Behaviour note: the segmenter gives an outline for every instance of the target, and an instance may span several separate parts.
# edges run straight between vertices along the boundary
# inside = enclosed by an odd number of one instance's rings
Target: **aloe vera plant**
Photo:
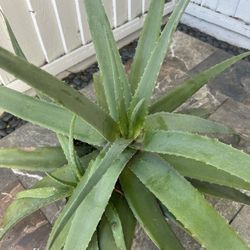
[[[67,198],[67,202],[53,226],[47,245],[47,249],[59,250],[104,249],[120,250],[131,249],[136,220],[159,249],[184,249],[168,222],[174,222],[207,249],[249,249],[247,245],[205,199],[203,193],[237,201],[249,205],[250,199],[241,189],[250,191],[250,155],[203,135],[218,133],[231,134],[232,130],[220,124],[195,116],[176,113],[174,111],[210,80],[238,61],[250,55],[249,52],[231,58],[185,81],[174,90],[166,94],[158,101],[151,103],[151,97],[162,63],[170,45],[176,27],[189,1],[179,0],[162,32],[160,30],[165,0],[152,1],[140,38],[130,73],[125,73],[101,0],[84,0],[100,70],[94,77],[94,86],[96,91],[97,103],[93,103],[88,98],[47,73],[28,63],[6,19],[6,22],[16,55],[0,47],[0,67],[24,81],[38,91],[39,99],[27,96],[0,85],[0,108],[26,120],[52,130],[56,133],[61,147],[30,149],[0,149],[0,167],[46,172],[45,177],[30,189],[19,193],[4,215],[0,233],[1,240],[15,224],[35,211],[60,199]],[[74,138],[94,146],[91,153],[83,146],[76,148],[74,144]]]

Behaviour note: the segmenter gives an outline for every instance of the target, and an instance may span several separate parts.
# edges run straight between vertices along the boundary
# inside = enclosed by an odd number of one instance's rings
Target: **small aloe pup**
[[[0,88],[0,107],[18,117],[52,130],[57,134],[61,147],[29,149],[0,149],[0,167],[34,171],[42,171],[46,173],[45,177],[32,188],[18,193],[15,200],[6,211],[1,227],[0,238],[4,237],[9,230],[18,222],[35,211],[60,199],[67,198],[66,204],[55,222],[47,244],[47,249],[56,250],[70,250],[97,249],[120,250],[131,249],[136,221],[140,224],[146,233],[159,249],[174,250],[183,248],[169,225],[173,223],[196,239],[204,248],[212,250],[236,250],[250,249],[247,245],[205,199],[203,193],[209,194],[250,205],[250,198],[239,190],[250,190],[250,155],[203,135],[217,133],[228,134],[233,132],[224,126],[196,116],[174,113],[175,109],[181,105],[210,80],[238,61],[250,55],[247,53],[233,57],[189,79],[154,103],[150,101],[161,65],[167,52],[177,25],[189,1],[185,0],[176,1],[175,8],[162,32],[160,32],[164,4],[164,0],[152,1],[140,38],[130,73],[126,75],[101,0],[85,0],[85,4],[100,71],[94,78],[97,103],[91,102],[88,98],[42,70],[27,62],[6,19],[6,22],[17,56],[0,47],[0,67],[24,81],[37,91],[39,98],[29,97],[2,86]],[[84,145],[79,148],[74,147],[74,138],[93,146],[93,150],[90,154]]]

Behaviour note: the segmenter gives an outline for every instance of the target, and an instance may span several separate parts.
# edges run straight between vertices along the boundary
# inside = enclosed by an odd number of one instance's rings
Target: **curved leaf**
[[[235,56],[220,63],[214,66],[209,69],[197,74],[189,79],[185,81],[175,89],[161,98],[150,106],[150,113],[154,113],[164,111],[169,112],[173,111],[181,105],[189,98],[195,93],[210,80],[214,78],[231,66],[242,59],[250,55],[250,52],[247,52],[240,55]]]
[[[149,153],[139,154],[132,164],[131,169],[142,182],[170,211],[185,227],[185,228],[191,232],[193,237],[199,241],[204,248],[209,249],[231,249],[244,250],[249,249],[246,243],[244,243],[233,229],[228,226],[225,220],[221,217],[219,215],[203,197],[188,181],[177,173],[174,169],[158,156]]]
[[[250,206],[250,196],[247,195],[238,190],[219,185],[209,183],[200,181],[199,180],[189,179],[189,182],[201,192],[214,196],[225,199],[227,199],[241,203],[245,204]]]
[[[174,113],[160,112],[161,113],[156,113],[152,115],[147,116],[145,122],[144,126],[145,130],[170,130],[183,131],[199,133],[234,133],[234,131],[221,124],[195,116]]]
[[[33,98],[22,94],[16,91],[10,89],[6,87],[0,86],[0,106],[8,112],[14,114],[14,115],[32,123],[36,124],[49,129],[57,133],[68,136],[69,134],[70,123],[73,115],[71,112],[57,105]],[[84,122],[81,118],[77,117],[76,120],[74,132],[74,138],[86,142],[90,144],[99,146],[105,143],[105,140],[101,134],[91,127],[88,123]]]
[[[146,188],[134,174],[129,169],[125,169],[122,173],[120,179],[124,193],[129,205],[135,216],[138,221],[150,238],[156,245],[159,249],[172,250],[178,249],[179,250],[184,248],[181,245],[165,219],[158,204],[156,199],[153,194],[149,192]]]
[[[107,139],[113,141],[116,137],[118,133],[118,129],[116,123],[103,111],[95,104],[83,95],[55,77],[22,59],[18,57],[6,50],[0,47],[0,68],[5,70],[19,79],[24,81],[32,87],[40,91],[44,94],[56,101],[59,104],[70,110],[86,122],[100,133]]]
[[[72,221],[70,230],[66,240],[64,250],[72,250],[85,249],[88,245],[95,230],[104,212],[112,193],[113,189],[118,178],[121,172],[127,163],[133,155],[132,151],[127,150],[119,155],[119,159],[115,158],[118,160],[112,162],[107,170],[96,184],[92,186],[92,187],[88,194],[82,200],[76,211]],[[73,199],[73,195],[68,202]]]
[[[31,198],[44,199],[48,198],[57,194],[59,190],[58,190],[54,187],[45,187],[41,188],[35,188],[27,190],[22,191],[18,193],[17,192],[16,198],[18,199],[27,198]]]
[[[58,218],[53,228],[48,241],[47,248],[49,249],[50,246],[54,241],[57,237],[59,233],[64,227],[76,210],[82,203],[82,207],[87,206],[88,202],[86,204],[85,198],[91,199],[93,194],[98,191],[99,186],[97,185],[112,164],[116,163],[118,164],[119,162],[117,158],[121,156],[120,154],[124,151],[127,146],[129,145],[130,141],[122,139],[118,139],[114,144],[110,146],[110,148],[101,152],[94,162],[92,162],[83,176],[71,197]],[[131,154],[131,158],[133,154],[130,150],[124,155]],[[94,219],[91,223],[95,223]],[[91,237],[94,232],[89,236]],[[99,206],[97,209],[101,209]],[[87,239],[85,238],[79,238],[82,239]],[[122,158],[119,159],[122,161]],[[99,191],[102,192],[103,190]]]
[[[239,178],[224,171],[216,168],[210,165],[195,160],[173,155],[160,155],[172,166],[182,175],[189,178],[196,179],[207,182],[234,188],[241,189],[250,190],[250,183],[245,181],[241,178]]]
[[[209,165],[213,166],[218,169],[226,172],[237,177],[242,179],[247,182],[250,182],[250,155],[247,154],[230,146],[220,142],[218,140],[209,138],[204,136],[196,135],[185,132],[169,131],[157,131],[153,132],[146,132],[143,143],[143,150],[163,154],[171,155],[180,156],[202,162]]]
[[[157,43],[157,41],[160,35],[162,21],[163,11],[164,6],[165,2],[164,0],[160,0],[156,1],[151,1],[150,7],[139,39],[132,65],[129,77],[132,91],[135,91],[142,76],[144,72],[146,66],[153,50]]]
[[[25,170],[32,171],[51,171],[57,168],[62,166],[66,163],[66,159],[60,147],[45,147],[43,148],[26,148],[22,149],[6,148],[0,148],[0,168],[9,168]]]
[[[40,181],[31,189],[25,192],[31,192],[35,189],[41,189],[54,187],[57,191],[53,195],[46,198],[23,198],[14,200],[11,204],[6,211],[4,215],[3,220],[0,231],[0,239],[2,239],[7,232],[16,224],[24,218],[43,207],[63,198],[70,196],[73,191],[71,187],[59,184],[59,183],[52,180],[48,177],[45,177]],[[53,173],[57,178],[62,179],[69,181],[74,182],[71,172],[70,168],[67,166],[60,168],[53,172]]]
[[[112,203],[109,203],[105,211],[105,215],[107,219],[111,229],[115,242],[117,249],[122,250],[126,250],[125,236],[124,235],[121,221],[118,213],[116,209]]]

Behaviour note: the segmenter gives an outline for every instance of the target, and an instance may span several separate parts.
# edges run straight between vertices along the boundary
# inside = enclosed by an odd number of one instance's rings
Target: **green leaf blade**
[[[170,250],[179,250],[183,249],[183,248],[174,234],[167,223],[153,194],[149,192],[146,188],[134,174],[131,170],[125,169],[122,174],[120,178],[123,190],[130,207],[134,214],[137,220],[151,239],[159,249]]]
[[[152,1],[146,18],[140,38],[137,46],[136,51],[131,68],[130,76],[130,80],[131,88],[134,93],[142,76],[144,72],[146,66],[159,37],[162,20],[163,11],[165,0],[160,0],[158,1]]]
[[[149,131],[156,130],[167,130],[184,131],[195,133],[213,133],[230,134],[234,133],[234,131],[221,124],[205,119],[195,116],[174,113],[160,112],[161,113],[156,113],[152,115],[147,116],[145,122],[144,128]]]
[[[136,175],[149,189],[169,210],[185,227],[185,228],[191,232],[193,237],[199,241],[204,248],[209,249],[249,249],[246,243],[242,241],[236,233],[229,227],[224,219],[218,215],[218,214],[208,203],[197,190],[193,188],[191,184],[182,177],[163,160],[156,155],[144,153],[137,157],[137,161],[134,161],[131,169]]]
[[[161,111],[171,112],[173,111],[185,102],[189,98],[195,93],[210,80],[214,78],[220,74],[228,68],[237,62],[250,55],[250,52],[247,52],[240,55],[235,56],[220,63],[214,66],[209,69],[197,74],[189,79],[185,81],[179,86],[175,89],[161,98],[151,105],[150,109],[150,113],[163,112]]]
[[[10,89],[6,87],[0,86],[0,107],[9,112],[21,118],[30,122],[52,130],[57,133],[64,135],[69,136],[69,130],[72,117],[73,113],[57,105],[33,98],[29,96],[24,95],[16,91]],[[83,121],[79,116],[76,119],[74,134],[74,138],[89,143],[89,144],[101,146],[105,143],[104,137],[94,129],[87,123]]]
[[[90,100],[80,93],[56,78],[46,72],[42,70],[22,59],[14,55],[8,51],[0,47],[0,67],[16,77],[21,80],[22,80],[37,90],[41,91],[41,92],[54,100],[59,104],[68,109],[80,117],[86,122],[98,131],[107,139],[111,141],[115,140],[118,132],[117,126],[113,119],[103,111],[95,104],[90,101]]]

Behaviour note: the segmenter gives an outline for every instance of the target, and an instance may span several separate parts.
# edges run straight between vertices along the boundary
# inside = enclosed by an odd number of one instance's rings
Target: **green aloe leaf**
[[[59,192],[58,191],[55,187],[45,187],[41,188],[36,188],[22,191],[18,193],[17,192],[16,198],[19,199],[26,198],[30,198],[45,199],[55,195]]]
[[[7,29],[12,45],[12,46],[14,50],[16,55],[26,60],[25,54],[23,52],[19,44],[11,27],[8,20],[2,11],[0,9],[0,13],[4,18],[4,20],[6,24]]]
[[[184,131],[196,133],[215,133],[230,134],[234,133],[234,131],[221,124],[195,116],[174,113],[160,112],[161,113],[157,113],[147,116],[145,122],[144,126],[145,130],[150,130],[148,131],[157,130],[169,130]]]
[[[201,192],[214,196],[225,199],[227,199],[241,203],[245,204],[250,206],[250,196],[238,190],[231,188],[219,185],[208,183],[193,179],[189,179],[189,182]]]
[[[109,112],[108,104],[107,103],[104,89],[103,82],[103,78],[100,72],[98,72],[93,75],[93,83],[95,91],[97,102],[100,107],[107,112]]]
[[[93,235],[91,240],[87,248],[87,250],[99,250],[98,238],[97,233],[98,232],[94,233],[94,235]]]
[[[129,104],[131,97],[128,80],[120,58],[120,57],[112,32],[110,25],[103,6],[101,0],[85,0],[85,4],[86,8],[91,32],[96,51],[97,59],[100,69],[102,75],[104,88],[106,97],[107,103],[109,107],[110,113],[114,120],[118,121],[119,112],[123,105],[127,108]],[[117,109],[117,105],[119,109]]]
[[[72,216],[78,207],[81,212],[80,205],[83,207],[88,205],[88,202],[86,203],[87,200],[92,199],[92,195],[95,194],[96,187],[100,188],[97,184],[101,181],[103,176],[109,169],[111,165],[117,163],[117,164],[126,158],[125,156],[121,158],[121,154],[130,143],[130,141],[122,139],[117,139],[111,146],[100,153],[96,160],[91,163],[72,195],[68,202],[64,208],[61,214],[58,218],[53,228],[48,241],[47,248],[49,249],[50,245],[52,245],[59,233],[64,227]],[[130,154],[132,158],[133,152],[129,150],[125,155]],[[110,182],[116,178],[110,176]],[[100,192],[101,194],[103,191],[103,186]],[[101,209],[103,206],[97,208]],[[91,237],[94,232],[89,236]],[[92,223],[95,223],[94,219]],[[116,158],[120,157],[119,160]],[[82,239],[87,239],[85,238],[79,238]],[[98,216],[95,215],[97,219]],[[119,167],[116,168],[119,170]],[[112,167],[110,171],[113,169]],[[88,199],[84,200],[88,197]]]
[[[103,216],[98,227],[98,237],[99,249],[102,250],[119,250],[116,245],[112,232],[111,227],[110,229],[110,225],[108,222],[107,218],[104,216]]]
[[[22,94],[16,91],[10,89],[6,87],[0,86],[0,107],[13,114],[21,118],[30,122],[41,126],[49,129],[57,133],[64,135],[69,136],[69,132],[70,124],[72,119],[73,113],[57,105],[33,98]],[[81,118],[77,117],[75,122],[74,137],[75,138],[93,145],[103,145],[105,141],[104,137],[94,129],[87,123],[82,120]]]
[[[150,113],[154,113],[164,111],[169,112],[173,111],[181,105],[189,98],[195,93],[210,80],[214,78],[220,74],[228,68],[237,62],[250,55],[250,52],[247,52],[240,55],[235,56],[220,63],[214,66],[209,69],[197,74],[189,79],[185,81],[175,89],[161,98],[150,106]]]
[[[0,148],[0,168],[11,168],[32,171],[51,171],[59,167],[63,166],[66,162],[66,160],[61,148],[57,147],[53,147],[49,148],[47,146],[43,148],[27,148],[21,149],[7,148]]]
[[[249,249],[246,243],[241,240],[237,234],[226,222],[211,206],[195,188],[183,177],[162,159],[156,155],[145,153],[139,155],[133,162],[131,169],[133,172],[152,193],[160,200],[179,221],[183,224],[185,228],[191,232],[193,237],[199,241],[204,248],[209,249],[235,249],[244,250]]]
[[[234,176],[229,173],[202,162],[191,159],[190,159],[183,157],[171,155],[161,155],[166,161],[178,171],[181,175],[194,179],[224,186],[240,189],[250,190],[250,183],[245,181],[241,178]]]
[[[120,154],[118,160],[116,155],[106,172],[96,184],[92,186],[91,190],[81,202],[74,215],[69,233],[67,237],[64,249],[67,250],[72,250],[85,249],[88,245],[94,232],[104,212],[110,198],[116,182],[121,172],[125,166],[132,156],[134,152],[127,150]],[[70,197],[69,203],[74,198]],[[121,243],[119,239],[119,247]],[[116,237],[117,240],[117,234]]]
[[[105,213],[106,218],[107,218],[109,224],[118,250],[124,250],[128,249],[126,247],[125,238],[122,226],[122,222],[121,221],[118,213],[115,207],[112,203],[109,203],[106,208]]]
[[[156,45],[160,35],[162,20],[163,12],[165,1],[163,0],[156,1],[151,1],[150,7],[144,24],[143,29],[140,36],[131,68],[130,75],[130,80],[131,88],[134,93],[142,76],[145,68],[147,64],[153,50]]]
[[[58,200],[62,199],[71,195],[72,191],[72,187],[66,186],[54,181],[50,177],[45,177],[35,185],[32,189],[25,191],[30,193],[36,190],[41,190],[53,187],[57,191],[52,195],[51,195],[46,198],[39,198],[29,197],[17,199],[13,201],[6,211],[4,215],[3,220],[0,231],[0,239],[2,239],[7,232],[16,224],[24,218],[43,207],[48,205]],[[74,181],[70,168],[67,165],[54,171],[53,173],[57,178],[66,180],[72,182]]]
[[[131,170],[125,169],[121,175],[120,179],[125,196],[128,202],[130,207],[134,214],[137,220],[151,239],[159,249],[172,250],[178,249],[183,249],[183,248],[167,223],[158,204],[156,199],[153,194],[148,191],[147,189],[134,174]]]
[[[111,202],[113,202],[122,224],[122,228],[124,233],[125,241],[127,249],[131,249],[132,243],[133,243],[135,228],[136,224],[136,220],[130,208],[129,207],[127,202],[124,196],[120,194],[113,192],[113,194],[111,198]]]
[[[169,155],[181,156],[190,159],[196,160],[212,166],[220,170],[224,171],[241,179],[249,183],[250,181],[250,156],[242,151],[236,149],[229,145],[220,142],[216,139],[212,139],[207,137],[193,134],[185,132],[169,131],[156,131],[152,132],[147,132],[144,137],[143,146],[142,146],[145,151],[152,152]]]
[[[37,90],[41,91],[42,93],[56,101],[59,104],[70,110],[86,122],[100,133],[107,139],[112,141],[116,138],[118,131],[116,123],[103,111],[95,104],[83,95],[55,77],[22,59],[18,57],[6,50],[0,47],[0,67],[16,77],[21,80],[22,80]]]
[[[163,62],[168,49],[170,46],[174,32],[185,9],[189,2],[189,0],[180,0],[182,1],[177,1],[174,9],[156,45],[148,62],[144,72],[141,78],[132,100],[130,108],[130,113],[132,113],[137,104],[144,98],[145,99],[144,106],[144,110],[138,113],[138,124],[134,127],[136,132],[141,126],[144,120],[145,116],[147,112],[148,106],[150,103],[150,99],[155,86],[160,69]]]

